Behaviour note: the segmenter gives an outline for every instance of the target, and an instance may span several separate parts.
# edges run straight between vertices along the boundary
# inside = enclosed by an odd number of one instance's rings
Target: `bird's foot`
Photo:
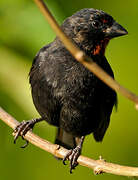
[[[70,173],[72,173],[72,170],[75,169],[75,168],[78,164],[77,160],[81,153],[81,149],[80,146],[75,147],[77,148],[68,151],[68,152],[63,159],[63,164],[66,165],[65,161],[68,160],[70,160]]]
[[[27,121],[22,121],[19,125],[15,126],[17,127],[15,128],[13,134],[14,132],[14,143],[16,143],[16,141],[20,135],[24,141],[24,137],[26,133],[30,130],[32,130],[35,124],[36,123],[42,120],[41,118],[38,119],[34,119]],[[28,142],[26,139],[26,143],[22,146],[21,147],[21,148],[25,148],[28,144]]]

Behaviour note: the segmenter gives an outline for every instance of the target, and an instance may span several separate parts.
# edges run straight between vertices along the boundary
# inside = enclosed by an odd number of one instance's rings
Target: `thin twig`
[[[133,93],[127,89],[122,86],[110,76],[99,66],[94,62],[92,60],[90,57],[86,56],[86,54],[82,51],[66,36],[57,23],[55,19],[50,12],[43,0],[34,0],[37,5],[40,9],[44,16],[47,20],[56,34],[64,44],[66,47],[75,58],[75,59],[81,63],[92,72],[100,79],[110,87],[124,96],[132,101],[136,103],[136,108],[138,105],[138,96],[137,96]],[[138,109],[137,107],[136,109]]]
[[[81,156],[78,159],[78,163],[83,166],[90,168],[94,170],[95,174],[106,173],[125,176],[137,176],[138,178],[138,167],[133,167],[123,166],[111,163],[106,162],[103,160],[94,160],[87,157]],[[55,144],[53,144],[41,138],[30,131],[29,130],[25,136],[25,139],[29,141],[29,142],[42,149],[58,157],[63,158],[66,154],[68,150]],[[0,119],[13,129],[20,123],[0,107]]]

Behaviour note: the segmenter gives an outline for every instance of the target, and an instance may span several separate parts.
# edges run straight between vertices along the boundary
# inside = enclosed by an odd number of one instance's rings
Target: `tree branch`
[[[137,96],[133,93],[127,89],[122,86],[110,76],[99,66],[89,57],[74,44],[63,32],[50,12],[43,0],[34,0],[37,5],[40,9],[44,16],[47,20],[56,34],[64,44],[66,47],[74,57],[75,59],[81,63],[92,72],[100,79],[110,87],[124,96],[132,101],[136,103],[136,108],[138,111],[138,96]]]
[[[87,157],[81,156],[79,156],[78,160],[77,160],[80,165],[90,168],[94,170],[95,174],[106,173],[125,176],[138,176],[138,167],[133,167],[123,166],[116,164],[106,162],[103,160],[94,160]],[[59,145],[53,144],[39,137],[30,131],[28,131],[24,138],[29,141],[29,142],[42,149],[58,157],[63,158],[66,154],[68,150],[62,147],[59,147]],[[13,129],[20,123],[0,107],[0,119]]]

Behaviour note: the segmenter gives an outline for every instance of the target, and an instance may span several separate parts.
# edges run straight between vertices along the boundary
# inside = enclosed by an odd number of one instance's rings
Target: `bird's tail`
[[[58,128],[57,131],[55,142],[55,144],[57,144],[64,147],[64,148],[68,149],[72,149],[76,147],[76,140],[74,136],[68,133],[61,128]]]
[[[61,128],[58,128],[57,131],[55,142],[55,144],[57,144],[67,149],[73,149],[80,143],[81,139],[78,137],[73,136],[73,135],[68,133]],[[61,160],[61,158],[56,157],[56,159]]]
[[[58,128],[57,131],[55,142],[55,144],[57,144],[67,149],[72,149],[76,147],[76,141],[74,136],[68,133],[61,128]],[[56,159],[60,160],[62,159],[55,156]]]

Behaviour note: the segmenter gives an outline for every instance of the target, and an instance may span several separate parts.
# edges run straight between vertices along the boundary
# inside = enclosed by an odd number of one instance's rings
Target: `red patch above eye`
[[[102,19],[103,23],[108,23],[108,20],[106,19]]]

